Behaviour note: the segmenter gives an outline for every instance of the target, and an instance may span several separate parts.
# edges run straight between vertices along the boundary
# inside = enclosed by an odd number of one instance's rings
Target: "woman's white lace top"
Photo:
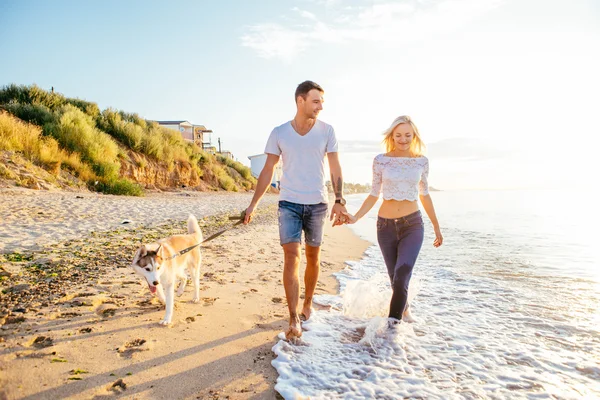
[[[375,197],[379,197],[383,187],[383,198],[386,200],[394,199],[399,201],[403,200],[416,201],[419,195],[426,195],[429,193],[428,184],[429,163],[427,158],[423,156],[414,158],[406,157],[390,157],[380,154],[375,157],[373,164],[373,173],[372,190],[370,194]]]

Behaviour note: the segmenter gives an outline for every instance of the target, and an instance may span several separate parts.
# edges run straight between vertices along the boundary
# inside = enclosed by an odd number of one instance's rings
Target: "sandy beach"
[[[287,325],[287,306],[281,281],[283,256],[279,245],[276,217],[277,195],[265,195],[253,224],[234,228],[203,247],[201,302],[193,305],[190,284],[177,303],[172,327],[158,325],[164,311],[129,265],[137,246],[172,234],[185,232],[187,214],[192,213],[198,218],[205,237],[231,224],[226,217],[238,214],[250,201],[252,193],[203,193],[191,192],[155,193],[142,198],[110,196],[84,192],[42,192],[3,188],[0,196],[0,399],[112,398],[119,397],[142,399],[278,399],[274,386],[278,375],[271,365],[273,345],[279,341],[277,336]],[[344,261],[359,259],[369,244],[356,236],[346,227],[329,228],[326,232],[317,294],[337,292],[337,282],[331,274],[344,268]]]

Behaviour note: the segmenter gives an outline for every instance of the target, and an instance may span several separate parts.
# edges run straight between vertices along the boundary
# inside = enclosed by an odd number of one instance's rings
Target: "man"
[[[324,161],[327,156],[336,200],[331,212],[330,220],[335,220],[333,226],[342,224],[346,217],[341,213],[346,212],[341,168],[338,156],[338,145],[333,128],[329,125],[316,119],[323,106],[323,89],[317,84],[311,81],[306,81],[298,85],[295,94],[297,110],[294,119],[273,129],[266,145],[267,160],[259,176],[254,196],[246,212],[244,224],[249,223],[252,219],[255,208],[271,183],[275,167],[281,155],[283,164],[283,175],[280,182],[279,221],[280,243],[284,252],[284,265],[283,280],[290,316],[286,339],[299,338],[302,334],[300,319],[309,319],[312,311],[312,301],[320,270],[320,252],[328,206],[328,197],[324,173]],[[299,291],[299,268],[301,252],[301,236],[303,230],[305,235],[305,251],[307,263],[304,279],[305,285],[305,298],[301,313],[298,315]]]

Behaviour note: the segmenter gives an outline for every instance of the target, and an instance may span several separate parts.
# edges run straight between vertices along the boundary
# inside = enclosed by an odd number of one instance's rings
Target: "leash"
[[[170,260],[182,255],[192,250],[197,247],[201,246],[202,244],[212,240],[219,236],[238,225],[244,222],[245,216],[245,210],[241,212],[240,216],[230,216],[228,220],[239,220],[235,224],[216,233],[205,239],[199,243],[187,248],[180,251],[176,253],[170,257],[164,260]]]

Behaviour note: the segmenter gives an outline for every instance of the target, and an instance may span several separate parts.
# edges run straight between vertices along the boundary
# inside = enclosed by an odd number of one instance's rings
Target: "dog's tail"
[[[195,216],[191,214],[190,214],[188,218],[188,233],[190,234],[194,234],[198,236],[200,241],[202,240],[202,232],[198,224],[198,222]]]

